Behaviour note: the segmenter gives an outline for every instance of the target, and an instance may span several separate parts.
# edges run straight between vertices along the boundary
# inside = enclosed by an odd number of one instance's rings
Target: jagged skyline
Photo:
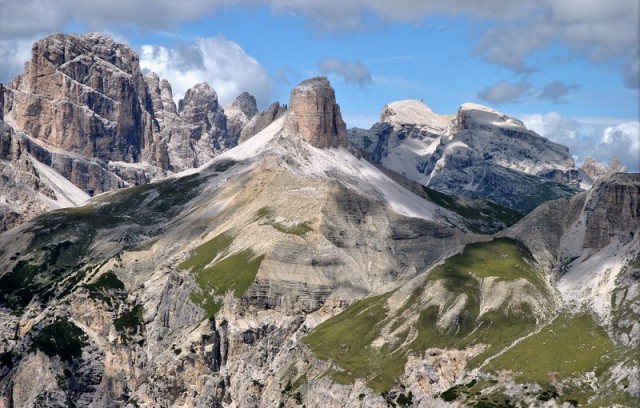
[[[523,119],[526,125],[550,139],[569,146],[579,164],[588,155],[607,162],[614,153],[633,171],[640,171],[640,132],[638,124],[638,2],[557,1],[506,3],[502,1],[476,2],[404,1],[394,8],[385,2],[292,2],[275,0],[262,2],[188,2],[175,5],[171,2],[118,2],[107,5],[72,2],[3,2],[0,28],[1,82],[9,82],[28,58],[32,41],[53,31],[81,32],[97,30],[129,43],[139,53],[143,69],[156,71],[171,82],[177,99],[196,82],[207,81],[217,90],[223,106],[245,89],[255,95],[261,108],[276,100],[286,104],[291,86],[313,75],[328,75],[335,89],[348,126],[370,127],[386,103],[405,98],[422,99],[438,113],[452,113],[464,102],[479,102]]]

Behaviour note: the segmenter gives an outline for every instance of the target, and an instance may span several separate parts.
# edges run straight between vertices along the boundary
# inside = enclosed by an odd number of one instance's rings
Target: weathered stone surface
[[[314,146],[323,148],[345,146],[347,145],[346,126],[341,116],[339,106],[336,102],[335,93],[326,77],[316,77],[304,81],[291,91],[290,106],[291,115],[285,123],[285,130],[290,134],[300,134],[303,139]]]
[[[530,211],[542,202],[574,194],[580,186],[588,186],[591,179],[574,165],[573,159],[566,147],[550,141],[527,129],[521,121],[484,106],[473,104],[463,104],[455,115],[444,115],[436,114],[420,100],[404,100],[387,104],[381,112],[380,121],[368,130],[352,128],[349,132],[349,141],[365,158],[419,183],[449,194],[488,198],[497,203],[525,213]]]
[[[227,137],[229,144],[234,146],[238,144],[243,129],[258,112],[255,97],[246,92],[244,92],[238,95],[234,101],[224,108],[224,111],[227,118]]]
[[[206,83],[200,83],[189,89],[185,94],[184,98],[180,100],[178,110],[179,114],[189,129],[189,137],[204,148],[208,148],[212,144],[211,148],[219,149],[229,147],[229,142],[225,139],[226,133],[226,117],[223,110],[219,105],[216,92]]]
[[[594,186],[589,198],[585,204],[586,231],[584,244],[584,248],[593,248],[600,249],[605,247],[614,239],[618,239],[621,243],[626,244],[633,240],[635,235],[640,229],[640,174],[615,173],[610,176],[600,179]]]
[[[242,143],[258,133],[287,112],[287,109],[276,101],[265,110],[253,116],[249,122],[243,127],[239,137],[238,143]]]
[[[83,155],[108,160],[132,162],[138,161],[153,149],[154,120],[151,114],[151,102],[140,69],[137,54],[127,46],[99,34],[72,35],[53,34],[35,43],[32,50],[32,59],[26,64],[25,72],[8,85],[14,98],[6,113],[17,127],[35,138],[43,141],[52,146]]]

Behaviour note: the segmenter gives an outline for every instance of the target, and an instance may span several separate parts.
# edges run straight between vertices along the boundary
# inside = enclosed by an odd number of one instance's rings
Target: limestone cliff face
[[[172,90],[168,81],[162,80],[153,72],[144,77],[151,94],[154,115],[157,119],[160,129],[158,143],[166,147],[166,156],[162,156],[162,162],[166,164],[166,169],[176,172],[200,166],[213,158],[217,153],[234,146],[238,143],[228,138],[227,121],[223,108],[219,105],[216,92],[206,83],[198,84],[188,90],[177,108],[173,100]]]
[[[579,186],[588,187],[591,179],[576,167],[572,157],[566,147],[550,141],[527,129],[521,121],[484,106],[468,103],[462,105],[454,115],[443,115],[435,113],[420,100],[404,100],[387,104],[381,112],[380,122],[368,130],[352,129],[349,133],[349,141],[364,157],[425,186],[450,194],[472,197],[485,197],[499,204],[524,213],[528,213],[543,202],[557,198],[575,194]]]
[[[185,97],[179,103],[178,111],[181,117],[189,129],[189,137],[197,143],[204,142],[202,147],[209,147],[218,149],[230,147],[225,139],[226,133],[226,117],[223,110],[219,104],[216,92],[206,83],[200,83],[191,88],[185,93]]]
[[[83,155],[108,160],[136,162],[153,150],[153,134],[157,127],[152,116],[150,99],[141,72],[137,55],[127,46],[99,34],[72,35],[54,34],[35,43],[32,50],[32,58],[26,65],[25,72],[9,85],[14,98],[6,113],[18,128],[52,146]]]
[[[291,134],[300,134],[304,140],[314,146],[323,148],[345,146],[347,145],[346,130],[346,125],[341,116],[339,106],[336,102],[335,93],[326,77],[316,77],[304,81],[291,91],[290,104],[291,115],[285,123],[285,130]]]

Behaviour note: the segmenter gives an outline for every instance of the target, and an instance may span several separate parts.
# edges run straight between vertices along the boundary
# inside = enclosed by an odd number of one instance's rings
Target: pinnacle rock
[[[316,77],[304,81],[291,91],[290,102],[290,114],[285,123],[285,130],[290,134],[300,134],[303,139],[314,146],[321,148],[347,146],[346,125],[342,118],[339,106],[336,102],[334,91],[326,77]]]

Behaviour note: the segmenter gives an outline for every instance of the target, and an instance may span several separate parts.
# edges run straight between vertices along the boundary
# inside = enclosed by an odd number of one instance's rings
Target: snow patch
[[[276,120],[260,132],[248,140],[225,152],[217,157],[218,160],[223,158],[232,159],[237,161],[249,159],[255,157],[261,152],[265,150],[271,140],[282,130],[285,118],[289,115],[284,115]]]
[[[76,206],[88,200],[90,196],[72,183],[52,168],[40,162],[30,155],[30,158],[40,176],[41,180],[51,187],[56,194],[57,200],[51,200],[50,204],[54,208],[62,208]]]
[[[434,113],[422,100],[411,99],[392,102],[385,107],[381,120],[398,127],[404,124],[421,124],[425,125],[436,133],[450,133],[453,122],[456,115],[442,115]]]
[[[337,174],[347,176],[344,180],[353,188],[366,194],[370,194],[367,188],[372,188],[380,192],[393,210],[401,215],[429,220],[436,220],[435,214],[436,206],[408,191],[387,176],[378,169],[365,160],[356,158],[344,148],[332,149],[321,149],[308,145],[313,154],[309,158],[306,164],[306,172],[310,175],[326,177],[333,177]]]

